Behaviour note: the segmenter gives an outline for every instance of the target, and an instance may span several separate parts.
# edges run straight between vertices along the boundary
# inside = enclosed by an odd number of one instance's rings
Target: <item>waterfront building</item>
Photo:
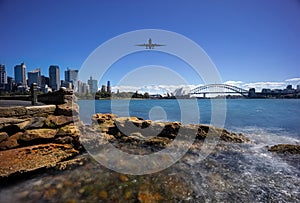
[[[292,88],[293,90],[292,85],[287,85],[286,89],[288,90],[292,90]]]
[[[255,88],[250,88],[249,90],[248,97],[250,97],[251,98],[256,97],[256,92]]]
[[[97,92],[98,90],[98,84],[97,80],[92,79],[92,77],[91,75],[89,81],[88,79],[88,84],[90,92],[91,93],[93,94]]]
[[[102,85],[101,90],[102,93],[105,93],[107,88],[106,89],[106,85]]]
[[[64,87],[68,89],[73,89],[73,86],[71,82],[68,82],[64,80],[61,80],[61,87]]]
[[[77,84],[78,82],[78,70],[66,68],[68,69],[65,72],[65,81],[68,82],[72,83],[72,87],[74,90],[74,91],[78,92]]]
[[[41,87],[41,79],[40,68],[37,68],[37,69],[30,71],[26,74],[28,74],[28,85],[30,88],[31,84],[35,83],[39,86],[37,87]]]
[[[87,85],[87,84],[82,82],[82,81],[79,80],[77,83],[78,89],[78,93],[81,94],[85,94],[89,93],[89,85]]]
[[[111,88],[110,81],[107,81],[107,93],[111,93]]]
[[[49,68],[49,85],[52,89],[54,91],[59,89],[60,87],[60,77],[59,66],[55,65],[51,65]]]
[[[14,81],[12,77],[8,76],[7,75],[7,80],[6,91],[9,92],[15,91],[16,86]]]
[[[41,75],[41,86],[45,86],[45,85],[49,86],[49,77],[47,77],[43,75]]]
[[[19,64],[21,65],[16,65],[14,68],[15,83],[18,85],[23,86],[25,88],[27,87],[26,76],[26,67],[24,63]]]
[[[7,81],[7,77],[5,67],[5,65],[1,64],[0,65],[0,91],[2,91],[6,89]]]

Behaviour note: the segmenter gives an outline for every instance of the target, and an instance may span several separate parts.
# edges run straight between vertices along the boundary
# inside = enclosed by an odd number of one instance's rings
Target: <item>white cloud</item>
[[[298,82],[299,81],[300,83],[300,78],[290,78],[292,79],[287,79],[284,81],[289,82]]]
[[[263,88],[268,89],[284,89],[286,87],[286,83],[284,82],[257,82],[253,83],[246,83],[242,85],[245,89],[255,88],[257,92],[258,91],[261,91]]]
[[[176,91],[187,92],[201,85],[189,85],[185,84],[177,85],[172,84],[174,85],[152,85],[136,86],[124,85],[116,86],[112,87],[112,91],[116,93],[118,89],[121,92],[133,92],[137,91],[141,93],[143,93],[147,92],[150,94],[160,94],[173,93]],[[300,78],[292,78],[286,80],[282,82],[274,82],[270,81],[254,82],[246,83],[242,81],[227,81],[222,84],[226,84],[235,86],[248,90],[251,88],[255,88],[257,92],[261,92],[260,91],[265,88],[268,89],[285,89],[287,85],[293,83],[293,87],[296,88],[294,83],[296,82],[300,82]]]
[[[230,85],[237,86],[238,86],[238,87],[244,83],[241,81],[227,81],[222,84]]]
[[[142,87],[136,86],[116,86],[112,87],[112,91],[116,93],[119,89],[120,92],[133,92],[137,91],[141,93],[143,93],[147,92],[150,94],[161,94],[172,93],[177,89],[182,88],[185,90],[190,90],[195,88],[199,86],[200,85],[187,85],[181,84],[183,85],[146,85]]]

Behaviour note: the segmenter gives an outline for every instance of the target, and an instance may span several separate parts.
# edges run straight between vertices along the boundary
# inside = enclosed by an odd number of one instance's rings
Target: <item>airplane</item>
[[[164,46],[166,45],[158,44],[154,44],[153,45],[152,40],[150,37],[147,44],[138,44],[135,46],[145,46],[147,50],[148,49],[154,49],[154,47],[159,46]]]

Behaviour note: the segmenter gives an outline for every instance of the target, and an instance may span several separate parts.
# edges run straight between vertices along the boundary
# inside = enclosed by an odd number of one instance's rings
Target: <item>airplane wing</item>
[[[147,48],[148,44],[138,44],[134,46],[146,46]]]
[[[166,45],[160,44],[152,44],[152,46],[164,46]]]

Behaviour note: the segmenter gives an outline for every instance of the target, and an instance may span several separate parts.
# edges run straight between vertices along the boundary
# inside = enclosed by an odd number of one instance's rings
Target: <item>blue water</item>
[[[95,100],[82,100],[78,102],[81,109],[81,119],[86,123],[90,123],[91,114],[95,113],[109,113],[113,112],[119,116],[136,116],[146,119],[172,121],[182,121],[182,114],[188,114],[193,115],[199,111],[199,123],[207,124],[211,124],[212,102],[219,103],[225,102],[224,104],[226,116],[224,127],[229,130],[243,132],[255,136],[264,134],[265,136],[269,135],[284,136],[297,139],[292,141],[293,142],[300,140],[300,99],[243,99],[219,100],[201,99],[197,100],[198,106],[198,110],[194,104],[195,100],[177,100],[172,100]],[[184,101],[184,109],[181,108],[181,101]],[[190,108],[185,107],[191,103]]]

